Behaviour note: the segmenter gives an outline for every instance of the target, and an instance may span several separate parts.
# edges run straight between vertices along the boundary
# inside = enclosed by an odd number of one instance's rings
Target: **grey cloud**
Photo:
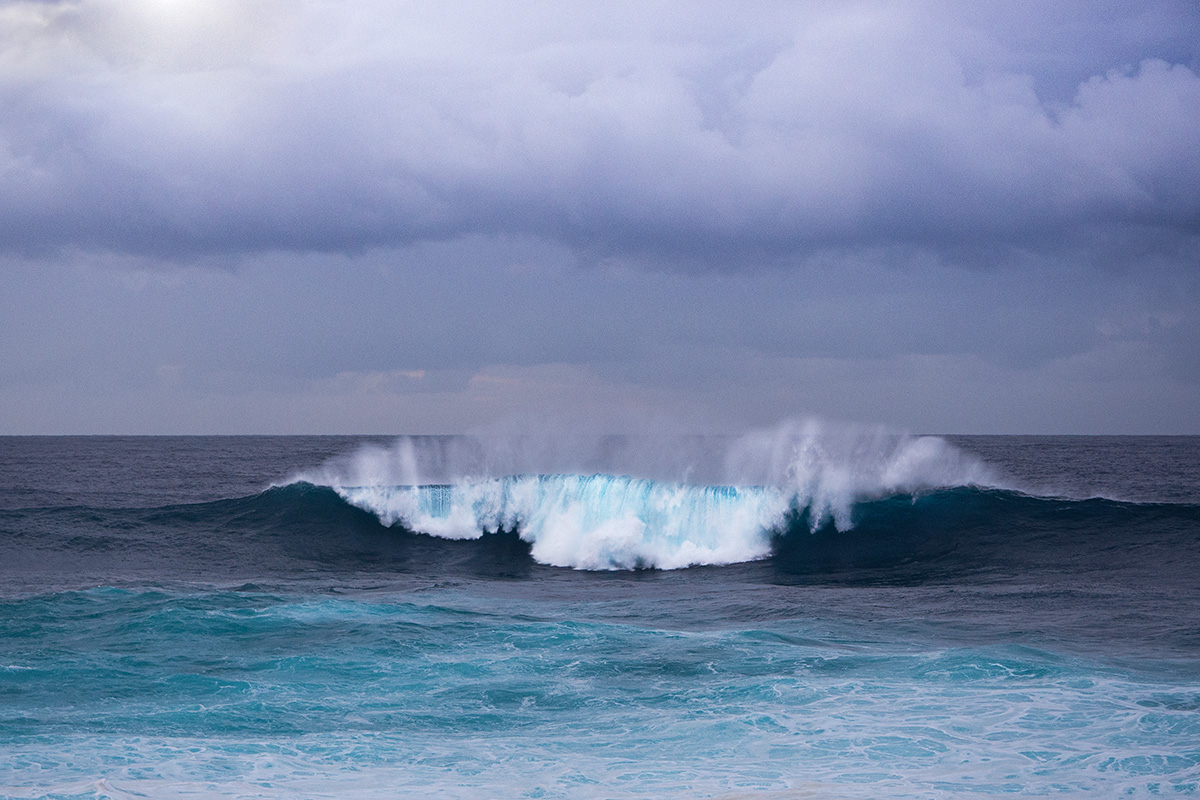
[[[695,391],[709,381],[736,380],[749,364],[761,359],[887,359],[906,354],[972,356],[1007,368],[1026,369],[1123,341],[1183,349],[1197,311],[1197,292],[1161,274],[1136,273],[1092,282],[1086,268],[1047,267],[973,272],[943,267],[898,268],[893,264],[842,260],[799,269],[689,275],[574,268],[564,248],[483,238],[379,252],[357,258],[266,256],[248,261],[236,272],[201,270],[131,273],[103,266],[50,269],[32,262],[7,267],[13,283],[0,308],[0,337],[9,344],[0,366],[3,381],[76,380],[81,388],[99,381],[156,381],[158,366],[180,365],[182,378],[243,375],[264,384],[329,380],[341,373],[387,374],[423,371],[425,384],[396,384],[404,392],[437,381],[460,384],[487,365],[532,366],[557,363],[586,365],[611,378]]]
[[[651,266],[785,263],[814,253],[898,245],[927,249],[947,260],[978,262],[1000,252],[1071,255],[1090,261],[1121,261],[1130,252],[1194,266],[1200,233],[1200,85],[1192,49],[1198,24],[1192,3],[1160,3],[1130,12],[1088,3],[1016,6],[1002,13],[990,4],[749,4],[684,7],[619,5],[601,19],[578,6],[415,5],[403,13],[390,4],[242,4],[209,0],[166,20],[139,15],[139,4],[86,0],[74,3],[9,3],[0,13],[6,49],[0,60],[0,238],[9,252],[56,252],[65,248],[170,257],[271,251],[352,251],[470,235],[528,235],[563,244],[593,258],[615,257]]]
[[[0,302],[0,398],[9,432],[457,431],[504,413],[562,407],[578,415],[709,414],[716,427],[735,428],[805,413],[873,420],[933,431],[1194,431],[1197,392],[1195,358],[1200,301],[1197,277],[1166,266],[1097,274],[1086,266],[1044,262],[986,270],[962,269],[880,251],[873,259],[833,256],[795,268],[693,274],[603,266],[580,270],[570,249],[531,238],[471,237],[356,255],[274,254],[246,257],[236,270],[168,268],[145,261],[77,254],[67,260],[0,260],[8,284]]]

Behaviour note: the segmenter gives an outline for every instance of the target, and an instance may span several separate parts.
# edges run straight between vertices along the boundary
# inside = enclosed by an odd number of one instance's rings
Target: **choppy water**
[[[0,438],[0,797],[779,797],[1144,796],[1200,793],[1200,438],[906,438],[871,430],[798,425],[735,440],[492,442],[477,439],[213,438]]]

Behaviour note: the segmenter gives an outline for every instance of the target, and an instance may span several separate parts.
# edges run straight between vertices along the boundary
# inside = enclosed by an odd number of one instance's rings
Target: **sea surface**
[[[1136,797],[1200,795],[1200,437],[933,437],[801,420],[739,437],[601,436],[543,431],[452,437],[0,437],[0,798],[765,798]]]

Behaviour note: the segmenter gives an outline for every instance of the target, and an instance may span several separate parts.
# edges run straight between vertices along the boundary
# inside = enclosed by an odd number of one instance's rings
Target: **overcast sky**
[[[0,0],[0,433],[414,433],[463,431],[514,415],[618,429],[651,423],[725,432],[808,415],[935,433],[1200,433],[1200,8],[1195,1],[1133,3],[1084,0],[1050,2],[413,2],[350,0]]]

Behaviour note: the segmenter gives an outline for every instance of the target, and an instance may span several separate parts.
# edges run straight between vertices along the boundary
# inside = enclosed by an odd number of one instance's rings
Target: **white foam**
[[[410,530],[448,538],[476,538],[486,531],[515,528],[532,546],[532,556],[541,563],[585,569],[625,569],[647,566],[669,569],[701,564],[728,564],[765,557],[770,550],[770,532],[781,525],[789,508],[786,494],[770,488],[707,487],[606,475],[556,475],[552,476],[515,476],[502,479],[467,480],[451,485],[337,487],[345,500],[378,516],[387,525],[399,523]]]
[[[678,568],[695,565],[738,563],[768,556],[771,536],[784,525],[789,512],[807,511],[813,529],[830,520],[840,530],[851,528],[853,505],[864,499],[964,485],[994,485],[987,467],[937,437],[900,435],[880,427],[833,425],[808,419],[737,437],[679,437],[673,441],[652,437],[569,437],[574,453],[550,443],[467,437],[405,437],[390,448],[370,447],[297,478],[332,487],[347,501],[376,515],[384,523],[448,539],[472,539],[500,529],[517,530],[540,563],[583,569]],[[601,468],[598,472],[552,472],[567,462]]]

